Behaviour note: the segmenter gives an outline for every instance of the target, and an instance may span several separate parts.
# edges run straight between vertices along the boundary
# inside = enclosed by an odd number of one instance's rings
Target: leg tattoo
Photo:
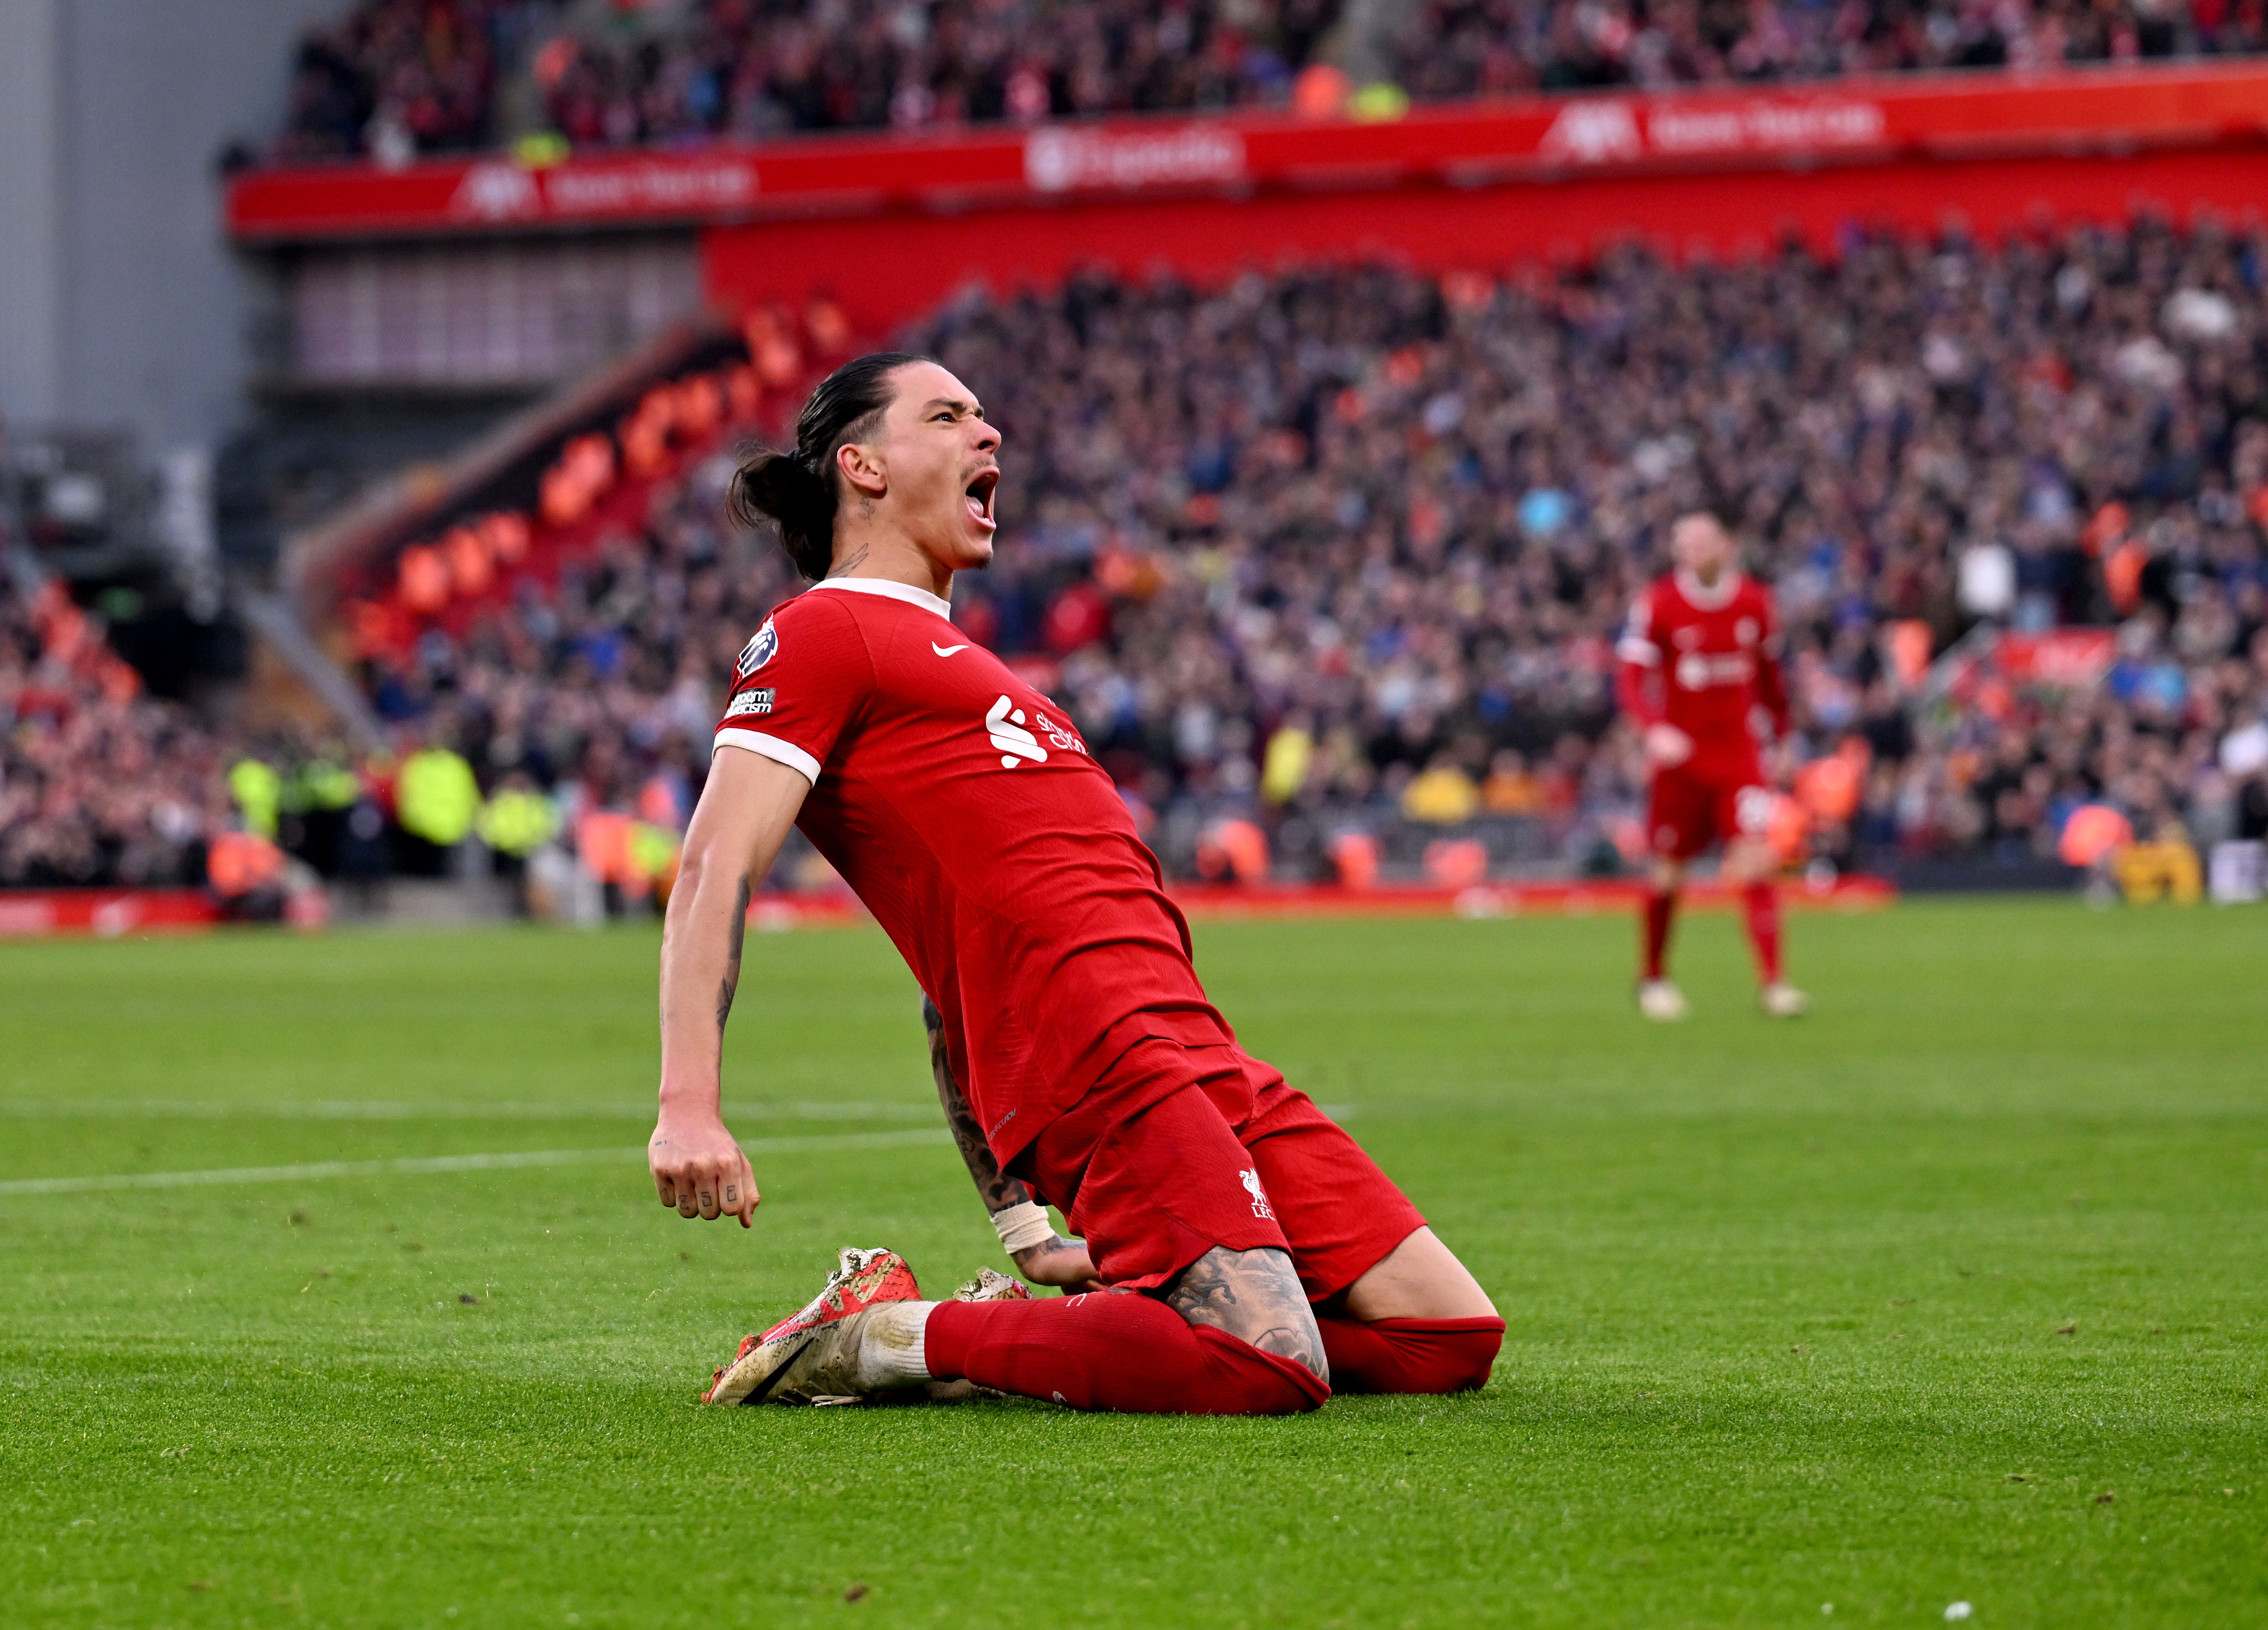
[[[1182,1272],[1163,1298],[1192,1325],[1211,1325],[1266,1352],[1293,1361],[1328,1383],[1328,1365],[1314,1317],[1287,1252],[1270,1247],[1237,1252],[1216,1246]]]

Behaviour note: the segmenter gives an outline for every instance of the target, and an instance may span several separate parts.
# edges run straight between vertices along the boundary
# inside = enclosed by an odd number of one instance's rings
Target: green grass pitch
[[[653,1077],[653,933],[271,935],[0,948],[0,1624],[34,1626],[1412,1625],[1936,1625],[1961,1601],[1978,1626],[2268,1624],[2268,1058],[2259,911],[2112,911],[2041,901],[1936,904],[1791,922],[1792,970],[1819,1006],[1799,1025],[1756,1018],[1732,919],[1689,918],[1680,945],[1694,1021],[1652,1029],[1629,1008],[1630,925],[1621,918],[1215,926],[1200,930],[1199,966],[1248,1046],[1334,1106],[1479,1274],[1510,1324],[1491,1385],[1460,1399],[1343,1399],[1291,1420],[1092,1417],[1023,1402],[938,1409],[703,1412],[695,1396],[738,1339],[807,1298],[840,1244],[893,1244],[939,1293],[999,1254],[936,1117],[911,981],[873,931],[752,937],[729,1045],[727,1094],[766,1194],[755,1230],[685,1222],[656,1205],[639,1162]],[[208,1185],[83,1187],[85,1177],[308,1166]]]

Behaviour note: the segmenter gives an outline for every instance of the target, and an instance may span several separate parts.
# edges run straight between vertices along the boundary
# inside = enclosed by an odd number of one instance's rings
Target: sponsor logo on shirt
[[[1684,690],[1699,690],[1719,686],[1746,684],[1752,676],[1752,660],[1745,653],[1710,655],[1690,652],[1680,657],[1675,665],[1676,683]]]
[[[742,650],[735,667],[735,680],[745,678],[762,667],[777,653],[779,640],[773,621],[768,618],[756,634]]]
[[[1003,693],[986,713],[984,723],[990,746],[1001,755],[1002,768],[1013,770],[1025,762],[1045,763],[1049,755],[1026,725],[1027,717],[1024,710],[1013,708],[1012,698]]]
[[[1083,741],[1068,726],[1059,725],[1042,711],[1035,710],[1035,726],[1057,750],[1086,753]]]
[[[1273,1221],[1273,1213],[1256,1169],[1244,1169],[1240,1174],[1241,1183],[1252,1198],[1251,1209],[1256,1218]]]
[[[1068,726],[1057,722],[1042,711],[1017,709],[1009,695],[1001,695],[986,714],[984,722],[990,746],[1002,755],[1002,768],[1013,769],[1027,762],[1047,763],[1049,750],[1039,743],[1042,734],[1057,752],[1087,752],[1083,741]]]
[[[760,688],[743,691],[733,697],[725,712],[726,719],[742,716],[768,714],[773,708],[776,691],[771,688]]]

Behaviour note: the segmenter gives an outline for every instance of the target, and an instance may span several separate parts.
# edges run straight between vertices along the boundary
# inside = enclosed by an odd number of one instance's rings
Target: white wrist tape
[[[1017,1252],[1054,1238],[1055,1231],[1046,1208],[1035,1203],[1024,1202],[991,1213],[991,1220],[1005,1250],[1012,1257]]]

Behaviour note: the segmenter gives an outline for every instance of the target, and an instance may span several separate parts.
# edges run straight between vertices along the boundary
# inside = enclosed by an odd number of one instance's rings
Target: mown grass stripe
[[[644,1148],[536,1151],[302,1163],[269,1167],[25,1179],[0,1182],[0,1197],[69,1194],[127,1189],[173,1188],[403,1175],[427,1175],[626,1161],[644,1156]],[[832,1134],[742,1140],[742,1147],[751,1154],[829,1148],[886,1147],[950,1141],[949,1134],[939,1127],[882,1132]]]
[[[31,1119],[188,1118],[192,1119],[266,1118],[327,1120],[652,1119],[656,1112],[652,1102],[600,1104],[527,1103],[423,1103],[385,1100],[267,1101],[90,1099],[86,1100],[0,1100],[0,1115]],[[934,1117],[938,1111],[931,1102],[771,1103],[728,1101],[723,1109],[727,1119],[854,1120]]]

